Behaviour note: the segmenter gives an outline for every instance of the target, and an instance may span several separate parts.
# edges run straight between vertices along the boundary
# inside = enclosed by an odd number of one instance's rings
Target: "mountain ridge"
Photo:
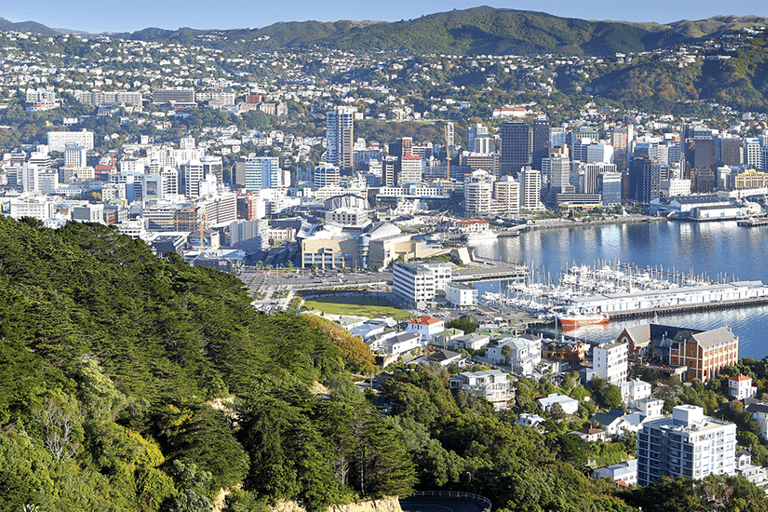
[[[97,34],[136,40],[173,42],[188,44],[202,37],[215,39],[205,44],[242,51],[313,48],[397,52],[401,53],[512,54],[524,55],[543,54],[609,55],[613,53],[641,52],[693,41],[703,37],[715,37],[747,26],[768,25],[768,17],[723,15],[699,20],[680,20],[666,24],[601,20],[594,21],[562,17],[542,12],[480,6],[462,10],[445,11],[397,22],[340,20],[331,22],[311,21],[283,21],[259,28],[206,29],[182,27],[175,30],[150,27],[135,32],[108,32]],[[82,32],[51,28],[33,21],[14,23],[0,17],[0,30],[14,30],[50,35]]]

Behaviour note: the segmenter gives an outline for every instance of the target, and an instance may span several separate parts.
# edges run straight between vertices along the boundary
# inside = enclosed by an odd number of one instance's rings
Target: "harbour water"
[[[518,237],[504,238],[476,248],[476,255],[514,263],[526,263],[532,268],[533,278],[539,282],[556,281],[561,272],[574,264],[592,266],[601,261],[629,263],[642,267],[654,267],[672,271],[706,275],[711,279],[760,280],[768,284],[768,226],[749,228],[737,226],[735,221],[699,223],[662,221],[639,223],[536,230],[523,233]],[[729,326],[740,339],[740,356],[761,359],[768,356],[768,306],[659,317],[658,323],[704,329]],[[612,322],[606,327],[586,327],[570,333],[594,341],[613,341],[625,327],[650,321],[644,320]],[[478,283],[479,292],[498,291],[498,283]]]

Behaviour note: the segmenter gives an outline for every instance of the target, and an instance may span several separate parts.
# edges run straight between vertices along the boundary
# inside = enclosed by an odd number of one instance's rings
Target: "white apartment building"
[[[672,416],[645,423],[639,432],[638,441],[638,484],[644,486],[649,485],[665,475],[672,478],[679,476],[695,479],[702,479],[711,474],[720,475],[735,475],[736,424],[730,423],[705,416],[702,408],[690,405],[682,405],[673,408]]]
[[[94,148],[93,132],[84,129],[78,132],[76,131],[51,131],[47,133],[47,139],[50,152],[51,151],[63,152],[67,145],[76,145],[85,147],[87,151]]]
[[[429,301],[434,300],[440,291],[444,291],[451,280],[451,267],[446,263],[424,263],[410,264],[397,261],[393,263],[393,294],[398,302],[409,308],[417,308]]]
[[[541,200],[541,171],[526,166],[521,170],[520,177],[520,185],[521,197],[520,204],[521,210],[534,211],[544,210],[545,208]]]
[[[594,375],[606,380],[616,386],[620,386],[627,380],[628,370],[628,343],[604,343],[593,349],[593,367]]]
[[[464,372],[450,378],[450,389],[458,389],[472,395],[482,397],[492,403],[496,410],[502,410],[507,408],[508,401],[513,397],[512,388],[507,374],[499,370],[488,370],[477,372]]]
[[[446,291],[448,302],[454,307],[462,307],[473,306],[477,305],[478,291],[474,286],[459,282],[452,282],[446,286]]]

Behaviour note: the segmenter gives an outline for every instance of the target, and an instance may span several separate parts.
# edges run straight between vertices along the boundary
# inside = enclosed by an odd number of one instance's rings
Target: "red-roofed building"
[[[408,323],[406,327],[406,332],[410,332],[418,334],[422,343],[425,344],[432,342],[434,336],[444,331],[445,327],[444,321],[433,317],[423,316]]]
[[[754,397],[756,394],[757,388],[752,385],[752,378],[741,374],[734,377],[730,377],[728,383],[728,395],[737,400],[742,400],[746,398]]]

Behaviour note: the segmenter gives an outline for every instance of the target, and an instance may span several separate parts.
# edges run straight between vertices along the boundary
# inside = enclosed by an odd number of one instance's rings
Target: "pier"
[[[754,217],[737,221],[737,225],[743,227],[755,227],[764,226],[768,225],[768,217]]]

